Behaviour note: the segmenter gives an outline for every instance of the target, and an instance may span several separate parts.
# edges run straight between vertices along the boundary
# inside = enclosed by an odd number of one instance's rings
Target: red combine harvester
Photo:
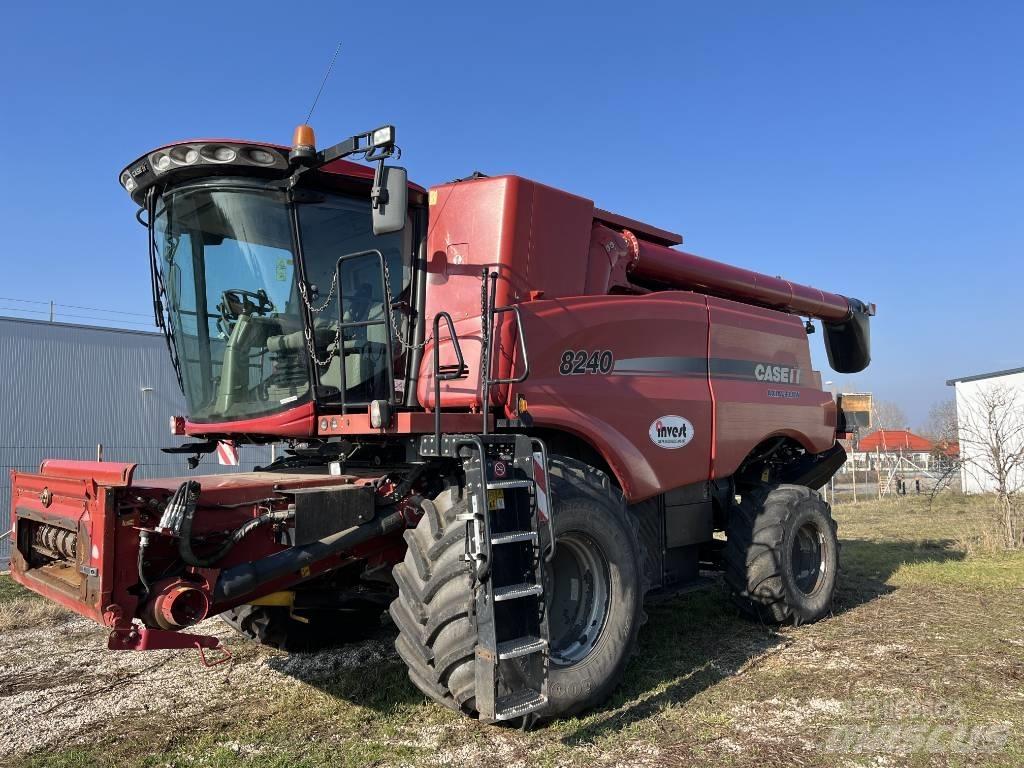
[[[218,613],[244,635],[286,649],[330,639],[347,627],[375,625],[386,606],[398,629],[396,645],[417,688],[444,705],[487,720],[531,720],[573,713],[602,702],[616,686],[635,645],[647,592],[675,590],[720,567],[740,609],[763,620],[807,622],[828,614],[838,571],[836,534],[829,507],[816,492],[844,461],[842,411],[812,369],[807,338],[819,318],[831,367],[848,374],[869,363],[869,304],[684,253],[679,235],[596,208],[591,201],[517,176],[473,176],[423,190],[387,161],[397,151],[390,125],[318,152],[309,126],[299,126],[292,148],[233,140],[188,141],[158,148],[130,164],[119,177],[148,232],[156,322],[164,331],[189,411],[171,430],[193,440],[171,449],[194,465],[222,441],[290,444],[284,455],[252,473],[160,479],[135,479],[133,464],[46,460],[38,473],[12,472],[13,574],[16,581],[108,627],[110,649],[218,648],[218,640],[186,630]]]

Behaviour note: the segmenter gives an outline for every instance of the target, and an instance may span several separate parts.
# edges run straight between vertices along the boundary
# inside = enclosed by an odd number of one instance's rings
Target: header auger
[[[838,570],[835,525],[818,491],[844,460],[842,412],[810,364],[807,317],[821,320],[830,363],[839,372],[861,371],[869,362],[870,304],[682,252],[679,235],[596,208],[591,201],[517,176],[473,176],[423,190],[387,161],[398,155],[394,127],[384,126],[318,151],[311,128],[301,125],[291,147],[232,140],[198,140],[162,146],[128,165],[119,177],[147,228],[156,324],[164,330],[188,409],[172,431],[191,440],[169,451],[199,457],[223,440],[289,443],[283,457],[250,473],[158,479],[137,478],[135,465],[47,460],[37,473],[12,472],[13,574],[19,582],[106,626],[111,649],[216,648],[216,639],[189,632],[202,619],[219,614],[245,636],[286,649],[331,641],[337,627],[373,626],[386,608],[398,629],[396,645],[417,688],[446,706],[489,721],[558,717],[599,704],[616,688],[636,642],[647,592],[681,589],[709,569],[721,569],[741,610],[767,621],[813,621],[828,613]]]

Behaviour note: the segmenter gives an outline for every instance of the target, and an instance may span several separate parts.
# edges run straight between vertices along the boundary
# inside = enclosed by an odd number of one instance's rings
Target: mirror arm
[[[373,183],[370,196],[373,209],[378,209],[382,203],[386,205],[388,201],[387,189],[384,185],[384,156],[378,160],[375,170]]]

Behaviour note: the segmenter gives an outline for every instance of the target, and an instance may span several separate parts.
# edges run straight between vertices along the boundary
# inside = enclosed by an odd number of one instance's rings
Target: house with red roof
[[[898,430],[881,429],[870,433],[860,438],[853,450],[854,462],[858,468],[874,469],[878,465],[890,465],[894,458],[905,459],[918,469],[927,470],[931,462],[934,446],[931,441],[906,429]]]
[[[873,453],[877,452],[914,453],[930,453],[933,448],[932,442],[907,430],[886,430],[882,429],[869,433],[860,439],[856,450]]]

